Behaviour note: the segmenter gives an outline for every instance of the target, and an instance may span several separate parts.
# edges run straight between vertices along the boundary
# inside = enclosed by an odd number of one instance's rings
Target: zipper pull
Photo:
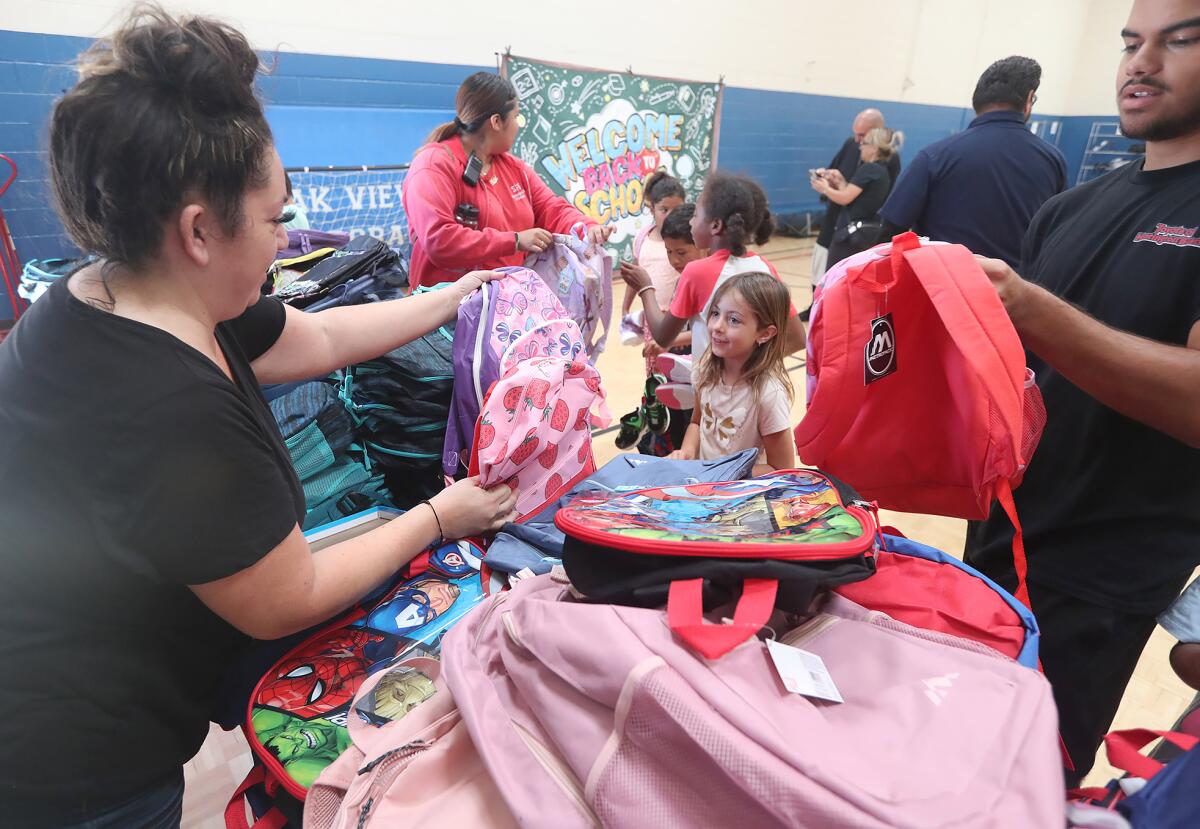
[[[374,798],[370,797],[363,805],[359,813],[357,824],[357,829],[364,829],[366,824],[369,812],[373,805]]]
[[[428,741],[422,740],[416,740],[395,749],[386,752],[368,763],[357,771],[358,775],[368,774],[382,762],[401,753],[418,749],[423,749],[427,748],[431,745]]]

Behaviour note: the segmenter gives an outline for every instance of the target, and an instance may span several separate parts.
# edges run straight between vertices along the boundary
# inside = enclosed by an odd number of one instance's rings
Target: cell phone
[[[810,168],[808,171],[811,178],[819,178],[824,177],[825,173],[820,169],[814,169]]]
[[[469,157],[466,166],[462,175],[462,181],[472,188],[477,186],[482,173],[482,169],[483,165],[480,159],[473,153]]]

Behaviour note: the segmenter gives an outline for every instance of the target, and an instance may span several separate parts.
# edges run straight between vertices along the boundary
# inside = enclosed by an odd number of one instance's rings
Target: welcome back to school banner
[[[525,120],[512,151],[537,171],[548,186],[596,221],[617,227],[609,243],[620,256],[628,256],[638,230],[653,219],[643,211],[644,180],[660,166],[682,181],[691,201],[699,194],[708,171],[716,164],[723,85],[591,69],[504,55],[500,72],[514,84]]]

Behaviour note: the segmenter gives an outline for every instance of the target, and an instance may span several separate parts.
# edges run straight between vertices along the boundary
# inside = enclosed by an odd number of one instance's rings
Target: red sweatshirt
[[[528,165],[508,153],[493,156],[490,170],[473,189],[460,178],[468,161],[459,136],[420,149],[403,184],[403,205],[408,218],[411,241],[410,282],[413,287],[455,280],[469,270],[521,265],[527,254],[516,252],[514,232],[540,227],[554,233],[567,233],[576,222],[595,225],[561,197],[554,194]],[[455,207],[465,202],[479,207],[479,229],[467,228],[455,221]]]

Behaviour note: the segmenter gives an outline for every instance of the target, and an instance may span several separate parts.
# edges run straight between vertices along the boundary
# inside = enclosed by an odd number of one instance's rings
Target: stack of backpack
[[[531,254],[526,263],[527,267],[537,273],[558,298],[570,318],[579,326],[588,359],[594,360],[605,347],[612,315],[612,257],[600,246],[586,242],[586,226],[578,222],[569,234],[554,234],[554,243],[543,252]]]
[[[339,396],[361,434],[361,445],[373,468],[382,472],[398,506],[409,507],[431,496],[444,487],[441,463],[454,379],[452,356],[456,328],[452,322],[377,358],[348,367],[341,378]]]
[[[443,470],[447,475],[480,474],[486,486],[503,481],[521,485],[521,515],[531,515],[595,469],[591,454],[590,428],[607,420],[599,374],[585,356],[582,332],[552,291],[534,271],[523,268],[504,268],[505,277],[486,283],[460,305],[453,344],[453,390],[442,455]],[[516,469],[536,459],[529,475],[519,476]]]
[[[309,392],[319,388],[323,406],[329,402],[328,386],[334,386],[333,399],[343,408],[353,435],[336,459],[310,487],[305,477],[310,465],[293,452],[293,459],[304,483],[311,513],[306,528],[381,502],[407,508],[439,491],[444,483],[438,464],[444,440],[453,374],[450,363],[454,327],[451,323],[375,359],[347,367],[309,386]],[[384,243],[369,236],[359,236],[338,248],[320,246],[337,243],[339,234],[289,230],[289,258],[279,258],[275,265],[290,274],[289,279],[274,281],[271,293],[286,303],[312,313],[339,306],[393,300],[405,295],[408,273],[402,258]],[[289,391],[290,387],[268,391],[269,398]],[[312,418],[296,427],[312,425]]]
[[[396,298],[405,294],[408,282],[407,268],[402,257],[383,242],[370,236],[359,236],[340,247],[314,247],[311,238],[312,231],[289,231],[290,251],[293,232],[299,236],[294,244],[296,256],[276,260],[269,284],[270,293],[293,307],[315,312],[332,307]]]
[[[225,814],[229,829],[247,828],[246,800],[257,818],[254,827],[301,826],[302,803],[315,779],[350,745],[348,725],[360,719],[379,724],[398,721],[435,693],[443,634],[485,597],[479,570],[480,548],[468,542],[446,542],[408,566],[388,584],[290,649],[264,673],[251,694],[242,728],[254,754],[254,767],[232,797]],[[373,695],[353,699],[362,684],[374,675]]]
[[[376,505],[393,503],[381,473],[374,472],[363,452],[356,444],[357,430],[339,395],[338,386],[330,378],[303,383],[269,403],[304,491],[306,514],[302,529],[307,530]]]

